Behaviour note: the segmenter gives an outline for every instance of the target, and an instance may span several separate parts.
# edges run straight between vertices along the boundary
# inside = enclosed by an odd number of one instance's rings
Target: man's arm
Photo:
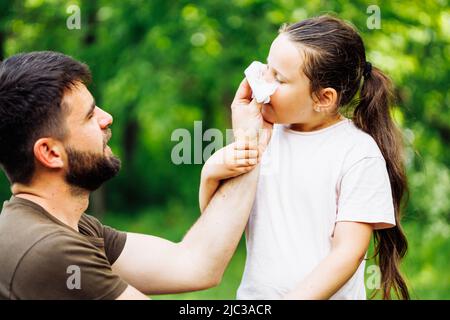
[[[127,282],[141,291],[148,294],[174,293],[205,289],[216,285],[220,282],[224,272],[237,246],[247,222],[254,200],[259,172],[259,166],[246,174],[225,181],[221,184],[201,216],[179,244],[153,236],[137,234],[129,234],[123,251],[113,266],[113,270]],[[245,143],[260,138],[258,148],[262,151],[270,139],[271,124],[265,123],[261,113],[261,105],[251,100],[252,93],[248,82],[244,79],[239,86],[232,104],[232,120],[236,140]],[[258,134],[259,129],[265,129],[262,133]]]
[[[120,293],[120,296],[115,299],[117,300],[149,300],[149,298],[145,295],[132,286],[130,284],[121,295]]]
[[[247,222],[253,203],[259,171],[257,166],[253,171],[224,182],[216,192],[205,211],[185,236],[179,244],[153,236],[138,234],[128,234],[125,246],[121,254],[113,266],[113,271],[119,275],[132,286],[147,294],[158,294],[184,292],[205,289],[216,285],[220,282],[225,269],[229,262],[237,246]]]
[[[202,171],[200,182],[199,193],[199,202],[200,212],[203,213],[215,193],[219,187],[220,185],[220,180],[214,179],[208,178],[210,177],[205,176],[204,172]]]

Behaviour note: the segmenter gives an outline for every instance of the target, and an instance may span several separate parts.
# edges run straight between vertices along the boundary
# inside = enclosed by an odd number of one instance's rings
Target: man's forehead
[[[81,114],[85,113],[91,106],[94,102],[94,98],[90,92],[84,84],[80,82],[78,82],[65,91],[63,98],[63,104],[67,107],[70,115],[74,115]]]

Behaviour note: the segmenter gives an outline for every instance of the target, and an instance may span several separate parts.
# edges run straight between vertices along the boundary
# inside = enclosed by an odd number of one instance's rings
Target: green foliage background
[[[0,0],[0,59],[24,51],[47,50],[61,51],[87,63],[91,68],[94,80],[90,88],[99,105],[114,115],[112,149],[123,160],[123,171],[92,196],[90,211],[103,218],[104,222],[123,230],[148,233],[178,241],[198,216],[197,199],[200,165],[175,165],[170,161],[171,150],[176,143],[171,141],[171,132],[177,128],[186,128],[192,132],[194,120],[203,120],[203,130],[213,127],[224,129],[230,127],[229,106],[236,87],[243,76],[243,69],[253,60],[264,60],[281,24],[325,13],[333,13],[353,23],[360,31],[365,41],[369,60],[391,76],[396,86],[397,103],[394,114],[405,135],[410,197],[404,223],[410,245],[409,253],[402,267],[415,298],[430,299],[450,299],[450,272],[447,264],[450,259],[450,173],[449,169],[450,111],[449,76],[450,62],[450,9],[447,1],[349,1],[239,0],[189,1],[141,0],[123,1],[87,0],[83,1],[39,0],[11,1]],[[242,274],[246,248],[241,244],[221,285],[211,290],[158,298],[233,299]],[[381,8],[381,29],[370,30],[367,26],[367,7],[374,4]],[[73,3],[81,8],[81,29],[69,30],[65,23],[70,14],[66,10]],[[0,174],[0,199],[5,200],[11,196],[6,178]]]

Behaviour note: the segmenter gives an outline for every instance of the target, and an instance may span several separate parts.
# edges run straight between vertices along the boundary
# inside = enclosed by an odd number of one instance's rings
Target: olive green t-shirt
[[[112,272],[111,266],[121,254],[126,242],[126,233],[118,231],[102,224],[94,217],[83,214],[78,224],[79,232],[71,228],[50,214],[36,203],[13,195],[9,201],[5,201],[0,216],[0,299],[116,299],[126,288],[128,284],[117,275]]]

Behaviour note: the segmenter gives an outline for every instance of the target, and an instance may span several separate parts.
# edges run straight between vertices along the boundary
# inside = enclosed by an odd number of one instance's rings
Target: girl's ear
[[[338,95],[335,89],[329,87],[327,88],[321,89],[320,92],[314,95],[314,109],[315,111],[320,112],[333,113],[337,107]]]

